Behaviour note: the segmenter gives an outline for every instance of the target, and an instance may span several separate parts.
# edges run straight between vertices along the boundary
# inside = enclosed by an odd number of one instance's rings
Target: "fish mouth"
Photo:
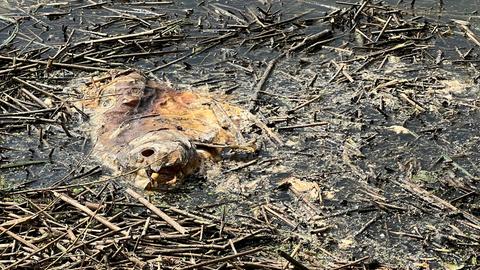
[[[175,187],[182,182],[185,176],[184,169],[180,166],[166,166],[155,170],[150,166],[143,168],[139,169],[135,177],[135,185],[141,188],[148,190],[160,190],[171,189]]]
[[[136,173],[134,181],[135,186],[143,189],[152,190],[162,190],[174,188],[183,181],[185,177],[196,172],[199,167],[200,160],[195,147],[187,138],[175,132],[165,130],[160,132],[155,132],[141,138],[133,140],[129,144],[132,150],[127,155],[127,163],[125,167],[136,169]]]

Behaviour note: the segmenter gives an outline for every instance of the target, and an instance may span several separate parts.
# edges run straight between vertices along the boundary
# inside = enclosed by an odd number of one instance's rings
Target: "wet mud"
[[[94,253],[81,253],[77,243],[72,256],[93,258],[114,267],[155,267],[162,256],[164,269],[205,267],[225,268],[378,269],[477,269],[480,228],[479,115],[478,111],[480,34],[477,14],[471,13],[476,1],[464,1],[456,7],[443,2],[405,3],[320,3],[313,1],[271,1],[176,3],[154,6],[126,1],[125,5],[117,3],[39,5],[29,9],[25,5],[14,4],[3,14],[18,21],[19,31],[0,55],[2,81],[0,127],[0,176],[2,180],[3,228],[25,214],[13,206],[16,201],[33,212],[38,211],[28,200],[46,207],[51,216],[58,216],[78,234],[89,225],[76,222],[87,215],[63,195],[68,195],[84,205],[95,202],[97,211],[119,226],[131,226],[132,238],[121,234],[104,236],[106,240],[125,244],[120,248],[95,242],[109,228],[97,226],[82,244],[94,250],[107,250],[120,264]],[[141,194],[190,231],[183,236],[165,220],[150,215],[151,206],[139,202],[128,191],[128,178],[114,174],[110,166],[91,156],[95,152],[91,134],[78,124],[88,122],[88,106],[73,106],[85,98],[80,86],[102,77],[111,78],[111,70],[127,70],[141,69],[149,80],[168,81],[177,88],[185,86],[210,96],[227,96],[229,102],[252,113],[257,120],[253,134],[262,138],[257,155],[246,160],[224,159],[207,169],[204,176],[190,176],[174,191]],[[21,261],[6,253],[3,264],[30,267],[35,260],[56,266],[74,262],[38,257],[30,251],[16,248]],[[49,226],[34,219],[31,227],[37,237]],[[7,40],[16,24],[3,19],[6,28],[0,34]],[[96,135],[105,148],[115,148],[115,141]],[[12,226],[11,231],[28,240],[24,227]],[[71,252],[56,246],[47,250],[56,255]],[[0,238],[1,244],[10,245],[13,237],[4,233]],[[114,117],[106,117],[100,121],[116,127]],[[238,261],[219,259],[240,254]],[[154,238],[165,230],[165,239]],[[86,260],[85,265],[95,265],[95,260]],[[132,131],[126,141],[138,135]],[[227,140],[207,143],[228,144]],[[42,216],[50,225],[52,218]]]

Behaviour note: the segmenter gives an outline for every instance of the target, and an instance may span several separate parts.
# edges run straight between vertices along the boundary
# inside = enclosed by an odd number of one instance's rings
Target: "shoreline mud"
[[[283,1],[200,1],[48,2],[40,3],[9,1],[0,12],[0,262],[2,269],[56,268],[220,269],[478,269],[480,238],[480,174],[477,164],[480,159],[479,80],[480,29],[476,13],[449,11],[450,4],[439,1],[424,9],[414,1],[391,3],[372,1],[347,2]],[[207,90],[212,95],[227,95],[232,103],[255,114],[264,130],[270,131],[257,158],[249,161],[224,160],[211,177],[194,179],[177,190],[166,193],[145,193],[128,186],[91,157],[92,142],[78,127],[78,117],[88,118],[81,108],[67,102],[82,97],[72,82],[92,83],[97,79],[110,78],[113,69],[126,73],[140,69],[150,78]]]

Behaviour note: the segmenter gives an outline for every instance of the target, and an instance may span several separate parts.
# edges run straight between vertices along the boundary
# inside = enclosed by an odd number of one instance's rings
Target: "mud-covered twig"
[[[256,253],[261,251],[265,248],[261,247],[260,247],[254,249],[242,252],[232,255],[225,256],[221,258],[211,260],[203,262],[189,266],[181,268],[180,269],[180,270],[184,270],[193,269],[201,267],[206,266],[219,262],[229,261],[229,260],[233,259],[247,255]]]
[[[18,21],[13,19],[6,16],[0,15],[0,20],[1,20],[5,21],[14,25],[14,29],[11,33],[0,45],[0,49],[1,49],[9,45],[15,38],[19,30],[19,25]]]
[[[468,38],[474,43],[478,46],[480,47],[480,38],[469,28],[470,24],[470,23],[466,21],[456,20],[452,20],[463,30],[464,30]]]
[[[262,76],[255,86],[252,97],[250,100],[249,111],[253,113],[256,109],[257,103],[260,96],[260,90],[261,92],[264,88],[268,79],[273,71],[274,68],[278,61],[284,57],[286,55],[283,53],[278,56],[270,61],[265,70]]]
[[[360,263],[368,259],[369,257],[370,259],[370,256],[366,256],[361,258],[346,264],[333,268],[334,270],[338,270],[348,268],[355,265]]]
[[[293,265],[294,265],[295,268],[303,270],[307,270],[310,268],[308,268],[301,263],[285,252],[281,250],[278,251],[278,252],[280,256],[281,256],[287,260],[287,261]]]
[[[310,123],[302,124],[287,126],[283,126],[276,128],[279,130],[289,130],[301,128],[310,127],[322,126],[330,124],[329,122],[313,122],[315,123]]]

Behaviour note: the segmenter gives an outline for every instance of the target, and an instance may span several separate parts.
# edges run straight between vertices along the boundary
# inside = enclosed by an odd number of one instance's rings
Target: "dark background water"
[[[455,215],[442,213],[401,188],[397,183],[406,178],[416,179],[428,190],[449,201],[470,193],[455,205],[479,216],[479,143],[478,78],[478,66],[438,64],[428,57],[416,61],[410,57],[388,60],[384,69],[378,68],[378,63],[356,75],[354,84],[344,83],[330,80],[337,69],[328,63],[331,58],[339,62],[349,57],[336,50],[346,41],[355,44],[353,35],[334,42],[327,48],[314,53],[290,55],[277,65],[262,96],[261,117],[273,128],[318,121],[328,121],[330,125],[310,128],[277,131],[287,145],[279,150],[267,144],[257,164],[235,171],[227,172],[239,164],[227,161],[221,164],[224,174],[209,180],[195,179],[174,193],[156,194],[159,199],[187,208],[199,209],[208,204],[226,201],[227,211],[237,213],[249,208],[241,207],[268,201],[282,206],[286,213],[300,218],[299,233],[326,224],[333,224],[336,228],[312,240],[312,248],[320,246],[345,257],[354,258],[369,255],[381,262],[410,267],[427,256],[440,256],[446,261],[466,262],[473,257],[475,245],[466,247],[444,240],[445,236],[454,233],[450,225],[461,227]],[[22,20],[14,47],[2,51],[2,55],[16,48],[16,54],[26,54],[42,47],[46,51],[33,57],[45,59],[56,54],[74,28],[74,42],[139,31],[159,26],[163,21],[179,19],[188,22],[171,28],[166,36],[182,36],[181,40],[149,45],[148,50],[177,49],[176,53],[130,59],[113,59],[108,63],[117,68],[133,67],[148,70],[185,56],[193,48],[202,48],[201,42],[228,33],[227,25],[239,23],[235,19],[221,17],[211,5],[231,10],[235,14],[259,7],[266,9],[271,2],[272,9],[280,12],[278,19],[287,19],[311,9],[306,18],[312,19],[346,6],[335,1],[175,1],[171,4],[158,6],[137,6],[128,1],[114,1],[105,8],[77,8],[93,3],[88,1],[71,1],[57,6],[48,1],[3,1],[1,15]],[[2,129],[0,136],[2,164],[22,159],[33,160],[46,159],[44,164],[0,171],[0,176],[15,188],[45,187],[63,179],[73,181],[73,177],[95,169],[100,163],[87,155],[91,146],[86,135],[72,118],[72,137],[67,137],[59,126],[51,126],[40,132],[41,125],[32,125],[30,133],[20,129]],[[253,90],[269,61],[290,44],[275,45],[265,41],[256,46],[254,40],[241,43],[236,40],[223,43],[207,51],[153,73],[158,78],[198,87],[210,86],[211,91],[221,93],[229,92],[234,103],[247,107]],[[440,49],[450,61],[459,58],[455,47],[464,52],[472,48],[475,56],[478,49],[450,23],[451,19],[469,20],[473,31],[480,34],[477,11],[480,1],[443,1],[443,8],[438,1],[417,1],[413,10],[409,0],[399,4],[399,8],[410,17],[421,15],[431,22],[450,25],[452,35],[432,40],[428,52],[434,55]],[[396,89],[388,89],[375,94],[364,92],[385,78],[417,79],[418,85],[437,85],[443,81],[458,80],[466,85],[454,93],[436,92],[427,87],[398,88],[403,91],[413,91],[415,96],[428,110],[421,114],[394,96]],[[316,222],[291,193],[276,187],[286,176],[319,183],[323,199],[316,204],[328,217]],[[91,72],[64,70],[28,78],[60,87],[56,90],[66,97],[75,97],[77,84],[70,84],[71,79],[89,77]],[[390,235],[390,231],[416,232],[416,228],[436,244],[454,249],[454,253],[441,255],[420,241]],[[303,28],[292,24],[286,25],[283,31],[300,36],[321,31],[327,27],[326,23],[318,22]],[[119,12],[141,17],[151,15],[160,17],[147,27],[137,20],[114,21]],[[354,237],[352,245],[342,250],[341,243],[374,217],[378,219],[361,236]],[[404,210],[380,209],[372,204],[372,193],[385,197],[387,202],[399,206]],[[318,94],[323,95],[320,101],[292,115],[286,111]],[[418,135],[397,134],[389,130],[390,126],[403,126]],[[1,22],[0,40],[6,38],[13,27]],[[0,89],[1,94],[14,92],[16,85],[3,82]],[[120,43],[101,45],[99,50],[114,50]],[[120,53],[138,52],[139,47],[127,46]],[[80,181],[98,180],[101,174],[97,173]],[[318,75],[311,89],[304,86]],[[386,116],[377,109],[384,102]],[[85,47],[80,46],[72,54],[80,54]],[[215,192],[221,185],[227,192]],[[47,159],[53,148],[52,160]],[[352,64],[351,71],[358,66]]]

